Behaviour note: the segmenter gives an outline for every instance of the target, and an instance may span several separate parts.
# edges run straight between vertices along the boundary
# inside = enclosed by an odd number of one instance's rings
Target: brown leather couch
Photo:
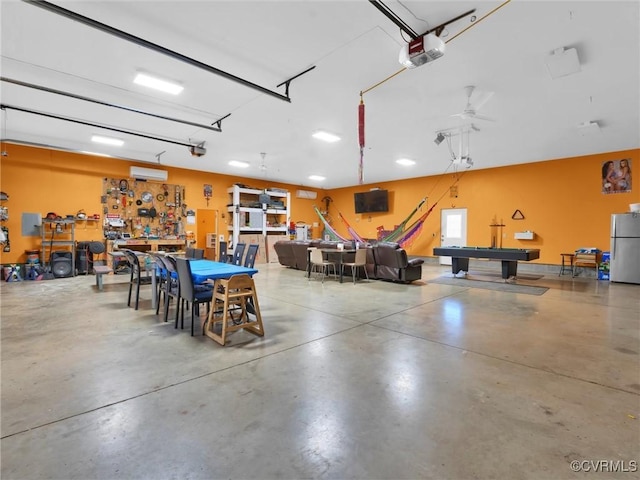
[[[379,242],[373,246],[373,253],[375,262],[376,274],[376,279],[388,280],[396,282],[408,283],[421,279],[423,259],[413,259],[409,260],[405,250],[398,244],[393,242]]]
[[[278,257],[278,260],[281,265],[291,268],[297,268],[296,264],[296,260],[293,249],[293,241],[277,241],[274,245],[274,249]]]

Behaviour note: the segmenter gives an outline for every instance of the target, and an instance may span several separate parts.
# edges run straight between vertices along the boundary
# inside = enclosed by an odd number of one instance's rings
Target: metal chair
[[[143,271],[138,256],[134,251],[127,249],[120,249],[120,251],[124,253],[127,260],[130,266],[130,275],[129,288],[128,301],[127,305],[130,306],[133,287],[136,284],[135,305],[135,310],[137,310],[139,306],[140,285],[152,285],[152,280],[151,276],[142,276],[141,272]]]
[[[185,258],[175,258],[180,287],[180,302],[182,311],[181,316],[181,326],[183,329],[184,323],[184,315],[185,301],[191,303],[191,336],[194,336],[194,330],[195,314],[199,315],[199,305],[205,303],[210,305],[213,295],[213,291],[210,286],[200,285],[198,286],[194,285],[189,261]]]
[[[344,273],[344,267],[346,266],[350,267],[354,285],[356,282],[356,275],[360,267],[362,267],[366,277],[368,281],[369,279],[366,267],[366,258],[367,250],[362,248],[355,251],[355,257],[353,262],[344,262],[340,265],[342,270],[341,275],[345,274]]]
[[[242,261],[246,244],[244,243],[240,243],[236,244],[233,251],[233,255],[231,263],[238,266],[242,266]]]
[[[258,252],[259,246],[258,244],[250,244],[247,250],[247,251],[244,262],[244,267],[253,268],[254,266],[256,257]]]

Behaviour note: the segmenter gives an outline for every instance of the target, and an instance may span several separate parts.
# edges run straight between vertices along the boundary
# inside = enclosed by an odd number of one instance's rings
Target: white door
[[[457,209],[441,209],[441,247],[452,246],[466,246],[467,238],[467,209],[463,208]],[[451,257],[445,257],[441,256],[439,259],[441,265],[451,265]]]

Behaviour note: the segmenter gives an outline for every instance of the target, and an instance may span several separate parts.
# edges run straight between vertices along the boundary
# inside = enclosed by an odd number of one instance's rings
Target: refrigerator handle
[[[616,217],[614,214],[612,217],[612,231],[611,235],[612,235],[611,255],[611,259],[615,258],[615,253],[617,240],[616,229]]]

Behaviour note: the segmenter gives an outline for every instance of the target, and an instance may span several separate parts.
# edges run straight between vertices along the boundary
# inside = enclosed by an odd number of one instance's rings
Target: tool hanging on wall
[[[10,248],[9,229],[6,227],[2,226],[1,228],[0,239],[0,243],[3,244],[3,252],[10,252]]]

